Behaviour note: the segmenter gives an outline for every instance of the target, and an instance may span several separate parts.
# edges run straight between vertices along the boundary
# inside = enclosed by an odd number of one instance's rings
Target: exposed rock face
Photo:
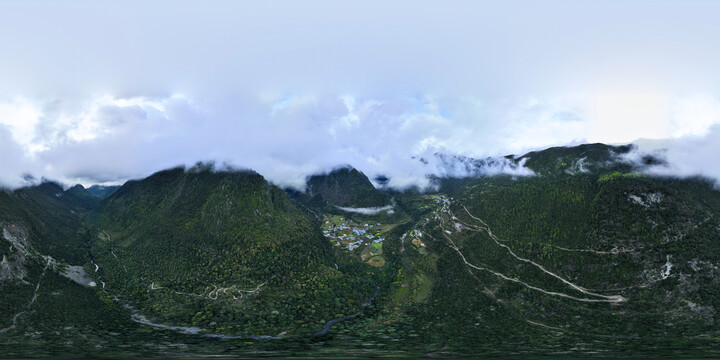
[[[15,254],[15,256],[11,256],[10,259],[5,255],[2,256],[2,260],[0,263],[0,281],[6,281],[15,279],[22,281],[27,277],[27,271],[24,266],[25,261],[25,257],[20,254]]]
[[[2,227],[3,239],[9,242],[10,246],[7,253],[2,255],[2,261],[0,261],[0,281],[7,281],[18,280],[24,283],[27,276],[27,270],[25,266],[26,256],[28,253],[26,249],[25,237],[22,234],[22,230],[12,225],[3,225]]]
[[[636,204],[640,205],[648,209],[651,205],[660,203],[664,197],[662,193],[656,192],[654,193],[641,193],[640,195],[630,194],[628,195],[628,199],[632,202]]]

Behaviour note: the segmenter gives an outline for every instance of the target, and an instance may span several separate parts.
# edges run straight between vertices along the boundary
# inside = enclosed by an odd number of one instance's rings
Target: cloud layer
[[[422,97],[378,99],[364,99],[346,95],[334,97],[307,95],[266,96],[254,98],[235,98],[229,103],[192,100],[182,95],[155,98],[102,96],[82,101],[59,99],[42,101],[19,98],[0,104],[0,145],[3,186],[24,185],[23,174],[62,180],[68,184],[117,182],[145,176],[162,169],[182,164],[191,165],[198,161],[214,161],[236,167],[256,170],[278,185],[302,188],[306,176],[349,163],[373,178],[378,175],[390,177],[388,186],[401,188],[413,185],[428,186],[427,175],[462,176],[508,174],[520,176],[532,175],[531,171],[500,156],[556,145],[580,143],[592,135],[591,107],[581,101],[568,101],[527,99],[489,103],[470,98],[466,99]],[[671,166],[653,171],[681,176],[702,175],[720,179],[720,174],[707,158],[720,152],[720,106],[710,98],[677,100],[676,110],[664,125],[666,140],[640,141],[641,151],[648,152],[662,148]],[[606,129],[622,133],[626,124],[607,124]]]
[[[21,175],[27,173],[73,182],[89,183],[122,181],[134,177],[141,177],[170,166],[208,160],[257,171],[279,185],[302,187],[306,176],[344,164],[351,164],[371,176],[384,175],[390,178],[389,186],[427,185],[426,175],[433,174],[461,176],[477,170],[458,164],[450,157],[436,157],[435,153],[459,154],[471,156],[502,155],[521,146],[543,146],[549,139],[536,140],[532,137],[547,128],[572,128],[582,126],[577,118],[568,115],[567,110],[558,111],[553,104],[532,103],[513,108],[509,117],[493,119],[501,110],[479,104],[477,100],[449,101],[427,97],[401,98],[378,100],[357,98],[347,95],[335,97],[303,96],[269,96],[253,99],[236,99],[231,103],[212,103],[192,101],[184,96],[177,95],[163,98],[132,98],[120,99],[104,96],[80,102],[70,100],[34,101],[19,99],[3,105],[8,110],[0,116],[0,134],[3,138],[4,153],[17,155],[3,158],[3,182],[13,187],[22,184]],[[473,164],[487,173],[512,173],[521,176],[523,170],[501,159],[484,164]],[[550,141],[554,144],[567,142],[574,132],[557,132]]]
[[[641,164],[641,158],[646,155],[652,155],[665,161],[667,163],[646,167],[646,172],[657,175],[687,178],[688,177],[703,177],[714,181],[716,188],[720,189],[720,163],[716,160],[720,153],[720,124],[716,124],[710,127],[704,135],[688,135],[673,139],[657,140],[639,140],[637,149],[629,155],[628,160],[634,163]]]
[[[718,175],[684,159],[697,150],[704,161],[710,161],[720,112],[720,38],[707,35],[720,33],[720,3],[704,1],[607,1],[592,3],[561,0],[488,2],[460,1],[447,4],[411,1],[292,1],[242,2],[126,1],[113,4],[81,1],[10,1],[0,3],[0,49],[9,56],[0,56],[0,185],[21,186],[24,172],[72,183],[114,182],[145,176],[159,169],[206,160],[254,169],[280,185],[301,185],[306,175],[349,163],[373,177],[380,174],[390,177],[390,186],[402,187],[426,182],[426,174],[463,174],[463,166],[449,168],[441,162],[425,165],[411,157],[432,159],[435,152],[480,158],[518,153],[547,146],[585,142],[630,142],[637,138],[670,139],[668,154],[677,175],[699,172]],[[523,168],[510,168],[499,161],[484,170],[525,174]]]

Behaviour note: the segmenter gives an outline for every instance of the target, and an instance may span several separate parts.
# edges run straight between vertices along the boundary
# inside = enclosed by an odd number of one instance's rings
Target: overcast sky
[[[362,1],[171,1],[6,1],[0,2],[0,185],[22,186],[22,173],[73,183],[115,182],[141,177],[170,166],[208,160],[254,169],[279,185],[300,185],[306,175],[348,163],[370,175],[387,174],[395,187],[415,183],[426,172],[410,156],[445,152],[477,157],[511,154],[548,146],[589,142],[627,143],[640,138],[661,140],[671,164],[670,174],[720,177],[720,145],[720,2],[716,1]]]

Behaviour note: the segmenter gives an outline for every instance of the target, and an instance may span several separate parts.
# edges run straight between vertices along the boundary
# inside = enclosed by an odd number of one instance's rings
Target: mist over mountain
[[[552,132],[552,136],[532,136],[554,127],[570,130],[589,121],[579,110],[571,117],[562,108],[540,103],[529,107],[513,104],[499,112],[514,116],[491,126],[481,122],[492,114],[468,113],[475,104],[469,101],[457,103],[435,98],[373,100],[360,98],[302,98],[290,97],[250,102],[245,110],[253,108],[248,118],[259,120],[244,122],[228,121],[208,127],[210,117],[219,116],[216,111],[231,113],[237,110],[222,103],[213,103],[213,112],[184,95],[167,98],[122,98],[104,97],[92,100],[89,105],[66,100],[43,104],[27,101],[24,106],[36,118],[26,118],[4,113],[5,123],[0,124],[0,145],[3,155],[0,185],[15,188],[27,185],[24,175],[31,174],[36,178],[46,177],[66,183],[117,185],[129,179],[145,177],[158,169],[180,165],[191,166],[198,161],[213,161],[233,167],[254,169],[279,186],[302,189],[307,176],[331,170],[340,164],[349,163],[372,178],[381,175],[391,179],[384,185],[398,189],[414,186],[427,187],[427,176],[462,176],[470,171],[461,158],[487,159],[482,172],[524,175],[522,167],[503,160],[508,154],[522,154],[533,149],[576,143],[589,136],[580,130],[564,135],[562,131]],[[669,176],[701,175],[716,179],[720,176],[711,162],[703,160],[716,154],[717,128],[710,125],[697,133],[655,142],[649,151],[663,148],[668,166],[657,171]],[[57,123],[56,119],[73,118],[83,114],[85,120],[67,124]],[[638,151],[645,151],[642,140]],[[249,138],[242,134],[261,134]],[[685,122],[679,118],[673,122]]]
[[[321,174],[310,176],[307,181],[306,194],[311,197],[318,197],[332,206],[343,207],[355,207],[359,208],[368,207],[381,207],[386,205],[391,201],[389,196],[377,190],[366,176],[357,170],[350,166],[344,166],[334,170],[327,174]]]
[[[378,358],[558,358],[712,358],[720,355],[720,69],[720,2],[702,0],[604,1],[531,0],[426,2],[365,0],[177,1],[3,0],[0,4],[0,253],[0,358]]]
[[[595,144],[543,149],[520,156],[479,159],[435,154],[435,161],[451,175],[430,177],[432,188],[377,189],[366,175],[349,165],[308,177],[304,191],[277,188],[256,172],[218,167],[211,163],[168,169],[114,188],[73,186],[66,189],[50,181],[0,194],[0,224],[2,228],[0,282],[6,311],[0,314],[0,333],[11,356],[33,354],[37,347],[58,354],[124,352],[128,356],[154,352],[169,342],[180,345],[166,352],[171,355],[262,352],[280,355],[320,343],[328,353],[342,354],[351,349],[421,355],[437,351],[454,356],[515,352],[520,343],[535,354],[551,354],[559,350],[582,354],[602,351],[615,356],[669,346],[685,357],[718,351],[711,334],[717,334],[717,266],[720,195],[712,182],[701,177],[679,178],[654,175],[643,171],[666,164],[659,158],[645,156],[641,162],[631,161],[638,147]],[[432,161],[416,159],[426,167]],[[27,347],[28,333],[35,334]]]

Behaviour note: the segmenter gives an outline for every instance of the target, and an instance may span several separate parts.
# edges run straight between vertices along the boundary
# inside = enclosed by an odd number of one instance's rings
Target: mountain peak
[[[365,174],[351,166],[344,166],[334,169],[326,174],[321,174],[313,175],[308,178],[306,192],[309,196],[322,198],[325,202],[335,206],[350,207],[370,207],[383,206],[388,204],[390,200],[388,195],[375,188]]]

